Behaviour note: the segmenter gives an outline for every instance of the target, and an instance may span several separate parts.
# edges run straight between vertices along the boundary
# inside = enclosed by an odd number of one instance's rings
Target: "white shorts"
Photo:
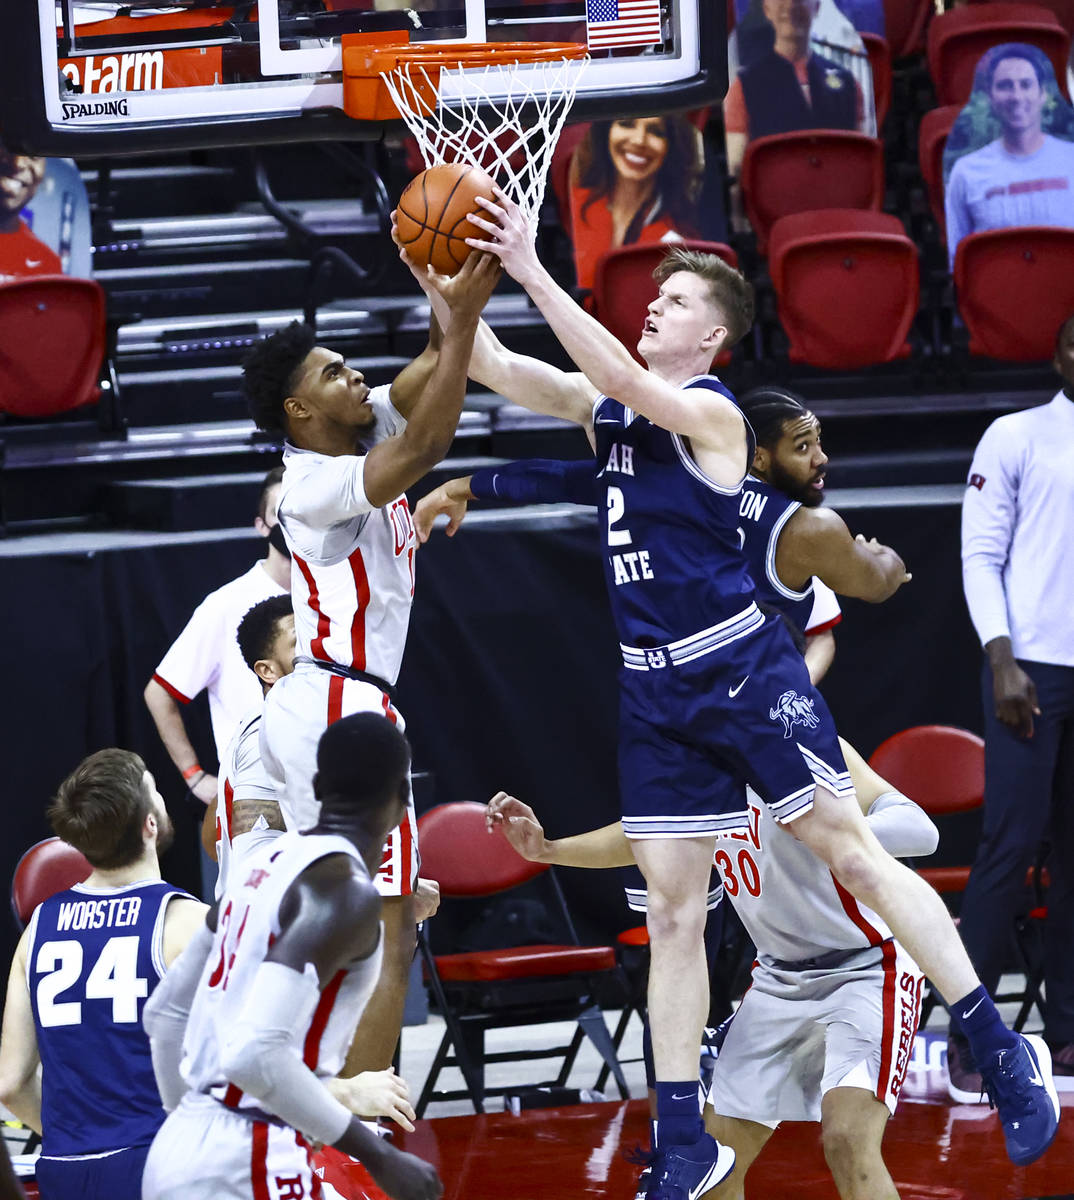
[[[717,1114],[749,1120],[774,1128],[781,1121],[820,1121],[822,1096],[838,1086],[868,1089],[894,1113],[910,1058],[920,1012],[923,976],[906,952],[890,938],[881,946],[847,954],[832,967],[790,970],[763,963],[755,965],[752,983],[732,1021],[715,1066],[709,1100]]]
[[[306,1148],[298,1142],[294,1129],[242,1116],[204,1095],[188,1094],[159,1130],[149,1152],[143,1176],[142,1200],[302,1200],[317,1195],[319,1182],[314,1176]]]
[[[320,807],[314,796],[312,782],[316,769],[316,751],[321,736],[330,723],[358,712],[381,713],[405,733],[405,720],[379,688],[368,682],[337,676],[314,666],[300,663],[292,673],[276,682],[266,696],[260,731],[260,750],[262,761],[277,789],[281,810],[287,829],[309,829],[316,823]],[[404,822],[389,837],[379,873],[374,881],[379,893],[386,897],[412,895],[419,865],[416,814],[411,799]]]

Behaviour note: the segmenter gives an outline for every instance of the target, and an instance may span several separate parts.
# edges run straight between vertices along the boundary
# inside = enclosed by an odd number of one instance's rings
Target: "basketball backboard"
[[[588,44],[591,61],[581,83],[571,119],[651,113],[703,106],[721,99],[726,86],[725,4],[716,0],[261,0],[257,3],[184,0],[167,5],[148,0],[20,0],[5,11],[0,56],[6,84],[0,95],[0,129],[11,148],[48,155],[119,155],[158,150],[320,139],[375,139],[385,130],[385,123],[353,120],[343,113],[342,45],[408,37],[411,43],[553,41]]]

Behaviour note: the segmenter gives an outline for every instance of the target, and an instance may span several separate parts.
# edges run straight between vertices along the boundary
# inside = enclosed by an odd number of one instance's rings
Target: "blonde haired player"
[[[881,1143],[888,1118],[896,1109],[917,1026],[923,976],[877,914],[857,903],[809,848],[779,826],[764,802],[749,788],[743,806],[718,833],[714,860],[725,893],[758,950],[751,985],[728,1027],[714,1071],[705,1114],[707,1131],[736,1153],[736,1172],[707,1195],[707,1200],[742,1200],[746,1172],[782,1120],[821,1121],[825,1155],[842,1200],[897,1200],[898,1194],[882,1158]],[[599,868],[633,865],[632,844],[618,823],[578,836],[549,841],[531,808],[501,791],[488,804],[489,829],[499,829],[523,858],[560,865]],[[874,834],[888,851],[902,858],[930,854],[936,847],[939,832],[923,810],[877,775],[845,740],[840,741],[860,805]]]

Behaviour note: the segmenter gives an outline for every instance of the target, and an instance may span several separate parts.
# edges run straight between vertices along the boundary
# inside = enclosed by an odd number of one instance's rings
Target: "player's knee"
[[[868,846],[855,841],[836,848],[829,865],[840,884],[858,898],[866,900],[876,895],[882,884],[884,874],[883,865],[877,854],[872,852]]]
[[[845,1180],[853,1177],[862,1166],[862,1131],[852,1120],[844,1116],[834,1119],[826,1119],[823,1124],[822,1133],[823,1152],[828,1165],[837,1181]]]
[[[674,897],[657,894],[650,890],[648,896],[647,924],[651,940],[688,940],[692,943],[699,942],[703,938],[706,916],[703,896],[698,903],[680,902]]]

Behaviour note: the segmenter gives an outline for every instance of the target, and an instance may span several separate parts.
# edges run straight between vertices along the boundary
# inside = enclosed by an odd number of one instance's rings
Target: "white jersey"
[[[250,801],[277,802],[276,787],[264,767],[259,747],[263,707],[259,705],[241,721],[221,760],[218,781],[216,828],[218,873],[215,895],[218,900],[226,890],[233,859],[233,810],[235,802]],[[255,830],[241,837],[248,839]],[[273,835],[280,831],[268,830]]]
[[[1070,616],[1074,600],[1074,559],[1069,552],[1074,539],[1074,472],[1071,468],[1070,449],[1074,442],[1074,402],[1061,390],[1048,404],[1000,417],[987,429],[975,451],[962,510],[962,553],[964,588],[970,615],[983,646],[997,637],[1010,636],[1015,658],[1060,666],[1074,666],[1074,646]]]
[[[154,679],[181,704],[189,703],[203,690],[207,690],[218,760],[222,761],[236,724],[262,697],[261,683],[244,661],[236,640],[238,625],[251,607],[269,598],[287,593],[269,575],[260,560],[241,576],[208,594],[197,608],[154,672]]]
[[[836,593],[818,577],[814,576],[812,581],[813,593],[813,605],[804,632],[807,637],[817,635],[833,628],[842,621],[842,612]]]
[[[284,469],[277,514],[292,554],[292,582],[298,655],[340,664],[376,675],[393,686],[398,675],[407,634],[414,587],[415,531],[405,495],[379,508],[369,504],[364,488],[365,455],[328,456],[287,445],[284,454]],[[376,426],[370,440],[374,444],[402,431],[407,423],[390,402],[388,385],[372,390],[368,399],[376,414]]]
[[[343,837],[287,832],[243,859],[242,876],[233,878],[221,902],[216,933],[191,1010],[184,1039],[181,1072],[192,1091],[212,1096],[228,1107],[259,1111],[257,1100],[246,1096],[226,1078],[221,1068],[221,1048],[239,1027],[241,1014],[249,1000],[257,971],[281,928],[279,914],[282,899],[294,881],[311,864],[329,855],[347,854],[368,874],[356,848]],[[318,1077],[333,1077],[341,1069],[358,1020],[379,977],[382,945],[379,941],[376,950],[362,961],[336,974],[324,989],[309,1021],[293,1036],[292,1049]],[[306,973],[317,977],[313,965],[307,964]]]
[[[723,880],[724,894],[734,907],[755,946],[761,963],[797,963],[833,952],[878,946],[893,934],[877,914],[860,903],[836,881],[828,867],[787,830],[780,827],[766,804],[750,788],[746,791],[747,809],[728,817],[735,820],[718,833],[714,862]]]

